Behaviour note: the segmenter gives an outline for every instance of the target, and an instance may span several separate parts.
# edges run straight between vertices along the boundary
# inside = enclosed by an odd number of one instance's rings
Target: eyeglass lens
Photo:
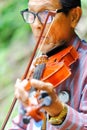
[[[40,12],[39,12],[36,14],[33,12],[28,11],[24,12],[23,11],[23,16],[26,22],[29,23],[33,23],[35,20],[36,16],[37,16],[41,23],[45,23],[46,17],[47,19],[48,11],[44,10],[46,11]],[[53,19],[52,16],[49,16],[47,23],[50,23],[52,20]]]

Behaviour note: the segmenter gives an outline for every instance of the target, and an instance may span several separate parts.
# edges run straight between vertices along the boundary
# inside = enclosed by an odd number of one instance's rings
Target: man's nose
[[[35,20],[33,24],[35,27],[42,28],[42,24],[43,25],[40,21],[38,17],[36,16]]]

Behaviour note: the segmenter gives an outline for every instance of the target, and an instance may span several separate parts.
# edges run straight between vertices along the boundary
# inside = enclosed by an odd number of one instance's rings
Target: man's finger
[[[34,79],[31,79],[30,82],[31,86],[32,86],[37,89],[41,90],[52,91],[53,89],[53,85],[50,83],[46,83],[42,81]]]

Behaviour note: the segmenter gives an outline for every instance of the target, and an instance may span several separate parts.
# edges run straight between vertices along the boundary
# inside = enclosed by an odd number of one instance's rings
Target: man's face
[[[52,26],[51,23],[46,25],[46,27],[43,35],[41,39],[41,44],[43,40],[44,41],[44,45],[42,47],[41,51],[44,53],[48,51],[54,47],[59,45],[62,44],[62,41],[66,41],[70,40],[72,34],[72,30],[70,22],[71,22],[70,17],[70,15],[66,15],[62,12],[57,14],[56,15],[54,19],[54,23],[53,21]],[[57,9],[61,9],[62,7],[59,1],[60,0],[41,0],[43,1],[39,0],[29,0],[28,8],[31,12],[32,11],[36,13],[39,12],[46,10],[52,11]],[[43,27],[43,24],[39,21],[37,17],[36,18],[33,24],[31,24],[31,27],[36,40],[37,41],[39,37]],[[50,24],[51,25],[51,29],[50,26]],[[45,38],[46,35],[46,40]],[[50,28],[50,31],[49,29]]]

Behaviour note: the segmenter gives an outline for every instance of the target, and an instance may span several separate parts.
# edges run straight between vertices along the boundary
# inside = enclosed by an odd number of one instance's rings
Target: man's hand
[[[59,114],[63,109],[63,104],[59,101],[56,93],[52,84],[50,83],[46,83],[42,81],[34,79],[31,79],[30,82],[31,86],[32,86],[38,90],[41,91],[46,91],[50,97],[51,97],[52,101],[51,105],[47,106],[48,107],[43,107],[44,110],[51,116],[55,116]]]
[[[28,97],[28,93],[25,89],[25,87],[28,83],[28,79],[27,81],[26,79],[22,81],[19,79],[17,79],[15,86],[15,96],[18,100],[22,102],[24,106],[27,106]]]
[[[56,93],[52,84],[50,83],[46,83],[42,81],[34,79],[31,79],[30,82],[31,86],[32,86],[38,90],[41,91],[46,91],[51,98],[52,99],[52,103],[48,106],[44,106],[43,109],[51,116],[55,116],[59,114],[62,110],[63,108],[63,104],[59,101]],[[15,85],[15,95],[18,100],[20,100],[25,107],[28,107],[28,102],[29,98],[28,95],[29,95],[27,91],[26,92],[25,87],[28,83],[28,80],[25,80],[21,81],[18,79]],[[31,101],[34,101],[35,103],[35,98],[34,100],[33,97]]]

